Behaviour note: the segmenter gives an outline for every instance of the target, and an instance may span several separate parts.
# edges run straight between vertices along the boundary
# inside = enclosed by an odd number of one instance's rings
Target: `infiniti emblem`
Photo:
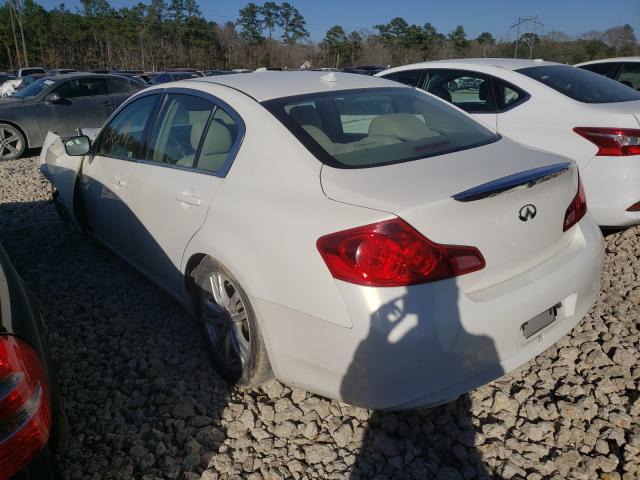
[[[531,204],[527,204],[522,207],[519,211],[519,219],[525,222],[531,219],[535,218],[536,214],[537,214],[537,210],[535,206]]]

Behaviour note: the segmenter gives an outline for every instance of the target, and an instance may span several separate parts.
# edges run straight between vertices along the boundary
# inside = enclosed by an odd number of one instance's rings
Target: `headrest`
[[[195,150],[197,149],[204,130],[205,126],[210,114],[210,110],[200,111],[195,110],[188,112],[188,119],[187,123],[191,125],[191,135],[190,139],[192,148]]]
[[[379,135],[394,136],[402,139],[415,140],[422,138],[431,136],[432,133],[424,123],[413,115],[406,113],[393,113],[378,116],[373,119],[369,127],[368,136],[374,136]]]
[[[489,83],[488,81],[484,81],[480,84],[479,89],[479,99],[484,101],[488,100],[489,94]]]
[[[201,156],[214,154],[227,153],[230,151],[233,143],[233,139],[229,130],[223,123],[217,120],[213,120],[211,123],[202,148]]]
[[[321,119],[315,107],[311,105],[299,105],[290,109],[289,114],[299,125],[312,125],[321,128]]]
[[[448,102],[452,103],[452,97],[449,91],[448,90],[441,86],[436,86],[434,87],[429,89],[428,91],[433,94]]]

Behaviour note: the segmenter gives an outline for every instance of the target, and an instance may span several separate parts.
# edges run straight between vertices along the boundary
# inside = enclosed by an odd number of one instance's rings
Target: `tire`
[[[270,379],[273,375],[259,324],[246,293],[234,276],[223,265],[209,257],[205,257],[191,273],[196,289],[196,318],[207,353],[213,365],[227,382],[243,388],[253,388]]]
[[[12,125],[4,123],[0,123],[0,160],[12,160],[21,157],[25,150],[26,146],[26,142],[23,133]]]

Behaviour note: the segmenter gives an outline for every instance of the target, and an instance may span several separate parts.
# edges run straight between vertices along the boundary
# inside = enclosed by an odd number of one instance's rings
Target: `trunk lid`
[[[459,277],[460,286],[468,293],[490,286],[527,271],[559,252],[571,242],[575,228],[563,233],[563,223],[566,210],[577,191],[577,170],[569,160],[559,156],[525,147],[504,138],[500,141],[482,147],[383,167],[359,169],[339,169],[323,166],[321,174],[322,187],[326,195],[333,200],[389,212],[404,219],[429,239],[442,244],[477,246],[485,258],[486,266],[483,270]],[[535,207],[535,217],[520,220],[521,209],[526,214],[527,205]]]

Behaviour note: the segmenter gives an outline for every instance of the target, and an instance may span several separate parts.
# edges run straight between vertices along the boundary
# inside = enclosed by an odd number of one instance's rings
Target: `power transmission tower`
[[[529,59],[532,59],[533,45],[535,40],[536,30],[538,26],[544,28],[544,24],[540,22],[538,16],[519,17],[517,22],[509,28],[510,33],[515,28],[516,32],[516,36],[514,52],[514,58],[517,58],[518,45],[521,37],[520,32],[522,26],[526,33],[530,33],[531,34],[527,42],[530,48]]]

